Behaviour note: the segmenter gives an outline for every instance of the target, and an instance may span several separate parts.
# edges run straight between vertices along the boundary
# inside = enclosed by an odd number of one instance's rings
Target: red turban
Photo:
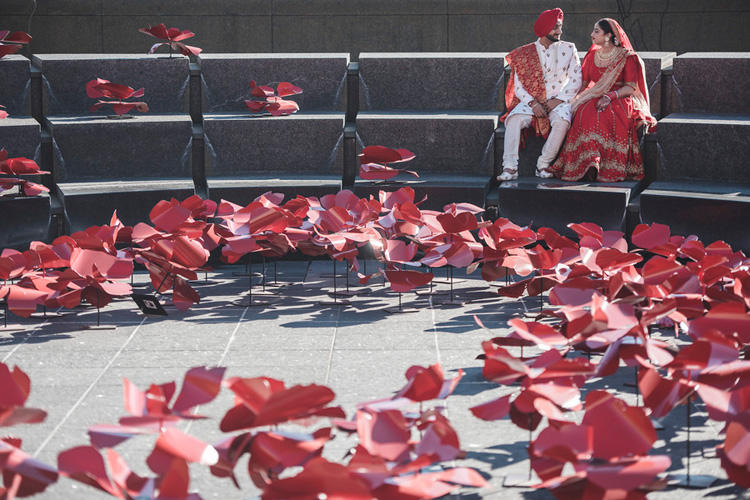
[[[551,32],[554,28],[557,22],[563,20],[563,11],[559,8],[554,8],[556,9],[547,10],[541,13],[534,25],[534,33],[540,38]]]

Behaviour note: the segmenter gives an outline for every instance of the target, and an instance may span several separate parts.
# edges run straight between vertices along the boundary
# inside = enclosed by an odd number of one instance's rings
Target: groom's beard
[[[560,36],[558,35],[546,35],[546,37],[550,42],[555,43],[560,41]]]

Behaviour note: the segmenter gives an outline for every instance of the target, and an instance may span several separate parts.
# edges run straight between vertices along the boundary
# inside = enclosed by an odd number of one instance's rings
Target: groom
[[[536,166],[536,176],[549,179],[552,175],[547,169],[559,151],[572,119],[569,103],[577,93],[582,83],[580,63],[575,45],[570,42],[560,41],[563,23],[563,11],[557,8],[542,12],[534,25],[534,32],[539,37],[537,41],[515,49],[505,57],[512,70],[505,94],[507,112],[501,119],[505,124],[503,171],[497,180],[504,181],[518,179],[518,162],[522,128],[525,135],[534,132],[547,138]]]

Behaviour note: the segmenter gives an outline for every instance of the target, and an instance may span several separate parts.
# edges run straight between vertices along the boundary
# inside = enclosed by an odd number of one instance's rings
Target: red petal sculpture
[[[153,27],[152,28],[149,24],[147,28],[141,28],[138,31],[162,40],[166,40],[166,42],[158,43],[152,46],[148,53],[152,55],[161,45],[169,45],[171,54],[171,50],[175,49],[185,56],[194,55],[199,55],[203,50],[180,42],[196,35],[188,30],[180,30],[177,28],[171,28],[167,29],[163,23]]]
[[[220,428],[225,432],[281,423],[291,420],[307,419],[314,416],[323,417],[343,418],[345,414],[341,408],[327,406],[336,396],[328,387],[316,385],[303,386],[299,385],[288,388],[281,381],[266,377],[250,378],[233,377],[226,380],[223,384],[235,393],[235,407],[229,410],[222,420]]]
[[[9,31],[5,30],[0,32],[0,58],[4,57],[4,56],[18,52],[21,48],[21,44],[27,44],[31,42],[32,38],[31,36],[24,32],[19,31],[12,34]]]
[[[86,83],[86,91],[88,96],[92,98],[103,98],[115,99],[115,101],[105,101],[99,100],[96,104],[92,105],[89,111],[94,112],[103,106],[108,104],[113,106],[114,112],[118,115],[123,115],[133,109],[143,112],[149,111],[148,105],[144,102],[122,102],[126,99],[133,97],[142,97],[144,94],[144,89],[134,90],[133,88],[123,85],[110,83],[108,80],[97,78]]]

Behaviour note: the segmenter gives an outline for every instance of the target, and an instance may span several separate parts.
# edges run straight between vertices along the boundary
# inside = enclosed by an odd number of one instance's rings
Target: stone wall
[[[549,1],[527,0],[341,0],[147,0],[1,0],[0,5],[0,29],[27,30],[35,39],[23,53],[144,53],[156,40],[138,32],[138,28],[161,23],[193,31],[197,36],[188,42],[210,53],[235,52],[350,52],[355,60],[360,52],[389,52],[400,51],[423,52],[506,52],[533,39],[532,25],[540,11],[558,6],[566,12],[564,38],[576,43],[581,51],[588,48],[590,31],[595,21],[604,16],[618,19],[639,51],[673,51],[679,54],[694,51],[745,51],[750,44],[750,3],[746,0],[562,0]]]

